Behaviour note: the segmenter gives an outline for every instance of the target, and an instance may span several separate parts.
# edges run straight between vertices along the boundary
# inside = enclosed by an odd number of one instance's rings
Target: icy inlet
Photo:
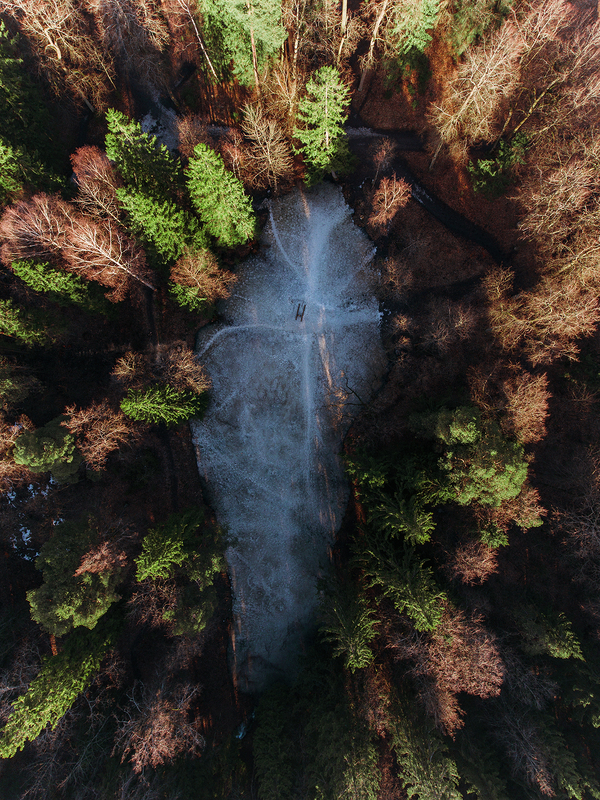
[[[212,400],[204,420],[193,427],[200,472],[206,480],[212,502],[228,538],[227,556],[234,597],[234,627],[231,652],[232,667],[239,689],[257,692],[275,677],[294,672],[305,634],[314,624],[318,601],[317,580],[326,573],[329,547],[345,510],[349,493],[339,455],[342,439],[361,401],[367,401],[384,369],[384,358],[380,343],[378,304],[371,292],[369,274],[372,244],[354,224],[339,188],[323,184],[312,190],[299,190],[272,202],[259,253],[238,270],[239,280],[223,310],[224,322],[200,332],[197,350],[213,381]]]

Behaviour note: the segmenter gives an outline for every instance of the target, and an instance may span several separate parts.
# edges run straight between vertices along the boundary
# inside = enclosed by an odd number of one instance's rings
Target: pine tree
[[[255,232],[255,218],[250,200],[244,192],[242,183],[230,172],[225,167],[221,156],[207,146],[201,143],[194,148],[194,156],[190,161],[187,170],[187,181],[191,200],[207,230],[221,247],[234,247],[244,243],[253,237]]]
[[[116,194],[129,216],[131,229],[143,239],[151,243],[159,254],[169,260],[176,260],[187,250],[193,253],[206,247],[206,237],[202,231],[198,220],[191,214],[180,208],[171,201],[159,201],[140,192],[117,189]]]
[[[155,136],[143,132],[140,123],[130,119],[124,114],[114,109],[109,109],[106,115],[108,130],[105,141],[106,154],[115,164],[127,184],[160,200],[167,200],[170,193],[179,186],[181,178],[179,161],[172,156],[164,144],[159,144]]]
[[[193,417],[200,417],[205,410],[206,402],[204,395],[188,391],[179,391],[167,384],[151,386],[144,390],[130,390],[125,398],[121,403],[121,408],[125,414],[138,421],[157,424],[162,423],[168,426],[176,425]]]
[[[89,684],[99,669],[104,656],[115,638],[114,629],[108,624],[94,631],[76,631],[66,642],[63,650],[57,655],[44,659],[40,672],[30,684],[28,690],[13,703],[11,715],[0,733],[0,758],[10,758],[23,748],[26,742],[34,740],[49,725],[52,730]]]
[[[307,96],[299,102],[298,117],[302,127],[295,130],[294,136],[303,144],[301,151],[308,168],[310,182],[315,183],[328,171],[333,171],[343,174],[349,170],[349,153],[343,125],[347,117],[346,109],[349,102],[349,89],[342,81],[338,72],[334,67],[326,66],[317,70],[306,86]]]
[[[277,54],[286,38],[287,34],[281,23],[281,0],[200,0],[208,48],[220,54],[220,65],[223,72],[232,61],[234,71],[241,83],[247,84],[254,83],[260,95],[259,77],[270,60]]]
[[[120,598],[115,589],[122,577],[123,570],[117,566],[89,571],[79,569],[83,557],[99,539],[99,533],[93,522],[84,520],[79,522],[65,522],[57,526],[51,538],[44,544],[36,561],[36,567],[43,573],[44,581],[40,587],[27,593],[32,618],[53,635],[62,636],[74,628],[82,626],[92,630],[111,605]]]

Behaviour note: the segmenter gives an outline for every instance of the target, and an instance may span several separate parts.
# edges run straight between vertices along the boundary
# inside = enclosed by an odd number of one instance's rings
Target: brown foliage
[[[368,220],[370,225],[381,233],[387,233],[394,217],[399,209],[406,207],[411,195],[411,187],[407,182],[394,174],[391,178],[383,177],[374,195],[372,205],[373,210]]]
[[[147,767],[155,768],[166,763],[170,763],[181,754],[196,754],[205,747],[205,739],[188,720],[194,698],[200,689],[185,683],[170,690],[164,681],[157,689],[151,690],[145,685],[135,685],[129,695],[130,703],[126,710],[127,718],[121,721],[116,736],[115,750],[122,753],[122,763],[128,756],[135,774],[142,774]]]
[[[536,376],[524,371],[519,371],[516,375],[504,381],[502,385],[506,398],[506,416],[502,419],[501,426],[505,435],[516,438],[523,443],[530,443],[538,441],[545,437],[546,430],[545,423],[548,416],[548,405],[551,395],[548,389],[548,379],[545,373]]]
[[[576,12],[569,4],[560,0],[537,0],[513,9],[508,19],[498,28],[484,37],[479,45],[468,48],[454,78],[447,82],[441,102],[431,107],[429,113],[430,120],[437,129],[442,143],[448,145],[453,156],[460,161],[466,161],[469,146],[480,141],[494,141],[505,129],[514,115],[514,133],[538,107],[544,94],[557,84],[566,81],[573,67],[572,51],[568,46],[568,36],[562,36],[572,25]],[[520,114],[514,114],[520,108]]]
[[[166,382],[181,391],[190,391],[200,394],[208,389],[210,385],[210,381],[194,352],[182,342],[177,341],[163,346],[159,346],[155,352],[145,354],[129,352],[116,361],[112,374],[113,379],[125,389],[138,389],[153,381]]]
[[[579,351],[576,341],[579,337],[592,334],[600,318],[600,311],[597,293],[574,277],[544,277],[535,289],[514,296],[510,295],[513,276],[509,271],[497,269],[490,272],[484,281],[489,301],[489,312],[492,328],[503,349],[515,353],[520,347],[533,365],[547,364],[559,358],[575,359]]]
[[[64,409],[68,419],[62,423],[76,438],[77,446],[88,466],[94,470],[101,470],[106,464],[109,454],[124,444],[130,444],[140,436],[140,426],[136,424],[119,409],[114,409],[106,399],[99,402],[95,402],[85,409],[77,410],[75,404]]]
[[[116,361],[115,365],[111,373],[113,380],[125,390],[130,389],[139,389],[152,378],[148,366],[148,359],[144,354],[130,351]]]
[[[77,576],[87,573],[94,574],[98,573],[111,572],[124,568],[127,564],[128,559],[127,552],[120,547],[120,543],[116,541],[103,541],[83,556],[80,565],[75,572],[73,576]]]
[[[211,138],[207,132],[207,124],[205,119],[201,115],[189,113],[183,116],[178,117],[176,123],[179,143],[178,148],[182,155],[189,159],[194,156],[194,149],[197,144],[202,143],[212,147],[213,143]]]
[[[155,363],[155,375],[180,391],[191,391],[200,395],[210,387],[210,380],[207,375],[194,352],[181,342],[175,342],[159,349]]]
[[[235,275],[229,271],[220,269],[215,258],[209,250],[192,253],[188,252],[181,256],[171,269],[170,277],[174,283],[199,290],[199,297],[204,298],[207,302],[212,303],[219,299],[226,299],[230,294],[230,288],[236,281]]]
[[[498,572],[498,558],[497,551],[484,543],[475,539],[471,539],[458,545],[453,551],[444,567],[445,571],[452,580],[459,580],[466,585],[483,584],[490,575]]]
[[[421,683],[421,697],[438,727],[445,733],[452,735],[463,725],[462,714],[456,695],[463,692],[486,698],[499,695],[504,678],[505,670],[495,639],[484,626],[481,618],[467,619],[464,612],[448,604],[440,623],[432,633],[398,638],[390,644],[398,658],[409,658],[415,663],[411,671]]]
[[[434,298],[428,304],[425,330],[422,335],[424,345],[434,350],[440,355],[445,356],[462,341],[468,340],[474,333],[480,318],[480,312],[475,304],[466,302],[455,302],[442,298]]]
[[[39,194],[27,202],[22,201],[7,209],[0,220],[0,235],[5,239],[1,252],[2,262],[8,265],[19,259],[32,259],[62,262],[67,269],[89,280],[94,280],[111,289],[108,297],[115,302],[124,298],[130,289],[133,281],[153,289],[143,251],[112,221],[95,222],[76,212],[73,207],[56,197]]]
[[[104,152],[97,147],[86,145],[71,155],[71,160],[79,192],[77,202],[84,212],[95,218],[109,217],[116,222],[120,222],[119,203],[115,189],[122,185],[120,177]]]

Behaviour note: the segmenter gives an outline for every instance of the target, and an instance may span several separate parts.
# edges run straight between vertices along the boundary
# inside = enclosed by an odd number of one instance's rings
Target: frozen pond
[[[233,587],[235,628],[232,639],[232,668],[240,690],[259,691],[271,678],[294,671],[305,633],[314,623],[318,577],[326,572],[329,546],[341,521],[349,495],[339,455],[342,439],[361,401],[368,399],[384,370],[385,361],[380,342],[378,304],[372,294],[369,262],[373,254],[372,243],[353,223],[340,189],[323,183],[313,190],[298,190],[270,203],[270,219],[263,233],[259,255],[246,261],[238,271],[239,280],[223,309],[224,322],[201,331],[196,348],[213,381],[212,400],[204,420],[193,427],[200,473],[206,480],[217,515],[228,536],[227,558]]]

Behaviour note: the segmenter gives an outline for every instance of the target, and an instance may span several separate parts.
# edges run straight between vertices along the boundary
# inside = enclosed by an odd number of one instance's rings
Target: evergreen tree
[[[459,776],[455,762],[449,757],[446,744],[433,725],[407,696],[397,696],[391,710],[391,742],[401,773],[401,780],[409,798],[416,797],[420,800],[462,800],[462,795],[458,788]]]
[[[38,85],[33,82],[18,52],[18,37],[13,37],[6,28],[4,22],[0,20],[0,203],[20,192],[24,182],[39,188],[56,188],[60,181],[49,164],[57,161],[56,150],[48,135],[51,125],[51,121]]]
[[[205,410],[206,400],[204,396],[188,391],[180,391],[167,384],[151,386],[144,390],[129,390],[127,396],[121,403],[121,408],[125,414],[138,421],[149,423],[163,423],[169,426],[176,425],[193,417],[200,417]]]
[[[245,194],[242,183],[225,167],[221,156],[204,144],[200,143],[194,148],[194,157],[190,159],[187,174],[188,188],[192,202],[207,230],[221,247],[233,247],[243,244],[255,235],[255,218],[250,200]]]
[[[129,216],[131,229],[143,239],[151,243],[159,254],[169,260],[176,260],[187,250],[193,253],[206,247],[206,238],[196,217],[180,208],[172,201],[159,201],[140,192],[117,189],[116,194]]]
[[[48,263],[37,263],[28,260],[12,261],[11,269],[27,286],[37,292],[49,294],[51,299],[55,300],[61,305],[72,304],[94,312],[106,312],[107,304],[100,291],[94,292],[94,287],[78,276],[62,270],[52,269]]]
[[[171,515],[163,525],[149,531],[143,541],[142,552],[136,560],[138,582],[145,581],[173,582],[168,594],[176,600],[162,614],[162,621],[170,623],[173,635],[192,635],[200,633],[207,625],[217,605],[216,593],[213,584],[215,578],[224,568],[219,529],[210,532],[206,530],[199,536],[199,529],[204,515],[194,508],[181,513]]]
[[[307,96],[299,102],[298,117],[302,127],[295,130],[294,136],[303,144],[301,151],[308,167],[310,183],[318,182],[326,172],[333,171],[342,174],[348,171],[350,156],[343,126],[347,116],[347,108],[349,101],[349,90],[334,67],[326,66],[317,70],[306,86]]]
[[[27,596],[31,609],[31,617],[50,633],[62,637],[71,630],[80,626],[93,629],[111,605],[120,598],[115,589],[122,577],[123,570],[115,565],[106,565],[105,569],[87,571],[79,569],[83,556],[100,540],[98,531],[91,521],[65,522],[57,526],[51,538],[44,544],[36,561],[36,567],[42,572],[44,581],[40,588],[28,592]]]
[[[372,586],[378,586],[384,595],[391,599],[399,613],[405,612],[413,621],[416,629],[420,631],[434,630],[439,624],[442,618],[446,595],[436,584],[431,568],[425,566],[425,562],[418,558],[412,547],[406,545],[401,556],[396,548],[372,537],[363,544],[364,550],[359,556]]]
[[[115,164],[127,184],[142,192],[164,201],[168,199],[170,193],[179,186],[181,177],[179,161],[172,156],[164,144],[159,144],[155,136],[143,132],[140,123],[130,119],[124,114],[114,109],[109,109],[106,114],[108,129],[105,141],[106,154]]]
[[[201,7],[208,47],[218,54],[218,62],[222,72],[226,71],[228,64],[233,61],[234,72],[242,84],[255,83],[260,94],[259,77],[270,60],[278,53],[286,38],[287,34],[281,23],[281,0],[201,0]]]
[[[30,685],[26,693],[20,696],[12,706],[12,712],[0,734],[0,758],[10,758],[28,742],[36,739],[48,725],[53,729],[89,684],[99,669],[105,654],[115,638],[114,631],[108,625],[94,631],[76,631],[66,642],[63,650],[57,655],[44,659],[40,672]]]
[[[48,337],[47,331],[41,328],[34,318],[33,315],[14,305],[11,300],[0,300],[0,334],[13,338],[28,346],[40,345],[47,341]]]
[[[345,668],[353,672],[369,665],[373,659],[373,654],[368,644],[376,635],[375,627],[377,623],[373,618],[373,613],[368,607],[365,599],[357,595],[354,587],[338,584],[335,592],[332,596],[326,597],[323,603],[323,623],[320,628],[323,638],[333,644],[333,656],[343,656]]]
[[[63,416],[59,416],[35,431],[28,431],[20,435],[15,442],[13,456],[15,463],[25,465],[34,473],[50,472],[53,479],[60,483],[71,483],[76,481],[76,474],[81,463],[82,458],[75,445],[75,439],[61,423],[67,418]]]

